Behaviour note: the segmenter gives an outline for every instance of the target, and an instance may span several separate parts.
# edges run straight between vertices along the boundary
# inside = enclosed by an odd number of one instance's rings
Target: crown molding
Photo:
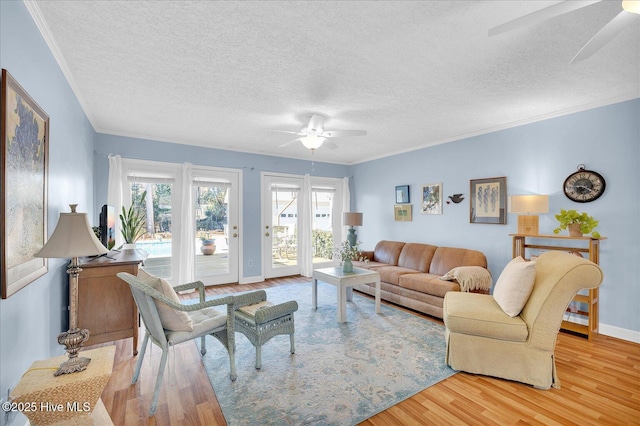
[[[25,5],[56,61],[72,90],[85,114],[89,120],[95,131],[96,128],[95,121],[86,102],[60,49],[56,42],[46,21],[36,1],[34,0],[22,0]]]

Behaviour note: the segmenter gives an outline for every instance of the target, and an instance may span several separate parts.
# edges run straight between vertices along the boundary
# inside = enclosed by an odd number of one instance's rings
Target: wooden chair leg
[[[141,368],[142,363],[148,344],[149,339],[149,335],[146,331],[145,334],[140,352],[138,356],[138,358],[132,379],[132,384],[134,384],[138,381],[139,375]]]

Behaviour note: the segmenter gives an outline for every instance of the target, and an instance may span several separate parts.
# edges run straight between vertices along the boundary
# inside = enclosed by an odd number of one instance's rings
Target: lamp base
[[[356,246],[357,242],[357,236],[355,232],[355,228],[353,226],[348,229],[349,234],[347,236],[347,240],[350,246],[351,247],[352,247]]]
[[[58,337],[58,342],[66,347],[69,359],[61,364],[58,370],[53,374],[56,376],[77,372],[84,371],[92,359],[83,357],[78,357],[78,353],[82,347],[82,345],[89,337],[89,331],[85,329],[80,329],[76,328],[62,333]]]
[[[536,215],[519,215],[518,218],[518,233],[526,235],[539,235],[539,217]]]

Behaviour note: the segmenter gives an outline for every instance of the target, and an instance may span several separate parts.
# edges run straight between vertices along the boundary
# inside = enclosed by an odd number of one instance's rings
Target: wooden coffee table
[[[376,313],[380,314],[380,276],[378,272],[353,267],[353,272],[348,273],[344,272],[341,267],[330,267],[328,268],[317,269],[313,271],[312,290],[312,308],[317,310],[317,284],[318,280],[334,285],[338,287],[337,296],[337,321],[341,323],[346,322],[346,301],[352,301],[353,286],[358,284],[375,283],[375,301]]]

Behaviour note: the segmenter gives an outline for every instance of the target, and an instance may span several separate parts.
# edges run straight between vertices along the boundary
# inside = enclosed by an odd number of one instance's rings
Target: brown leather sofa
[[[383,240],[378,243],[373,251],[362,251],[363,261],[354,262],[354,266],[379,272],[381,279],[381,299],[439,318],[443,318],[443,303],[445,294],[450,291],[461,291],[460,283],[456,280],[448,281],[440,279],[455,268],[464,267],[480,267],[484,269],[489,281],[487,286],[486,279],[482,287],[471,285],[471,291],[488,294],[491,286],[490,274],[486,271],[487,263],[485,255],[479,251],[461,248],[439,247],[433,245],[418,243],[409,243]],[[372,283],[353,287],[358,291],[371,295],[375,295],[375,287]]]

